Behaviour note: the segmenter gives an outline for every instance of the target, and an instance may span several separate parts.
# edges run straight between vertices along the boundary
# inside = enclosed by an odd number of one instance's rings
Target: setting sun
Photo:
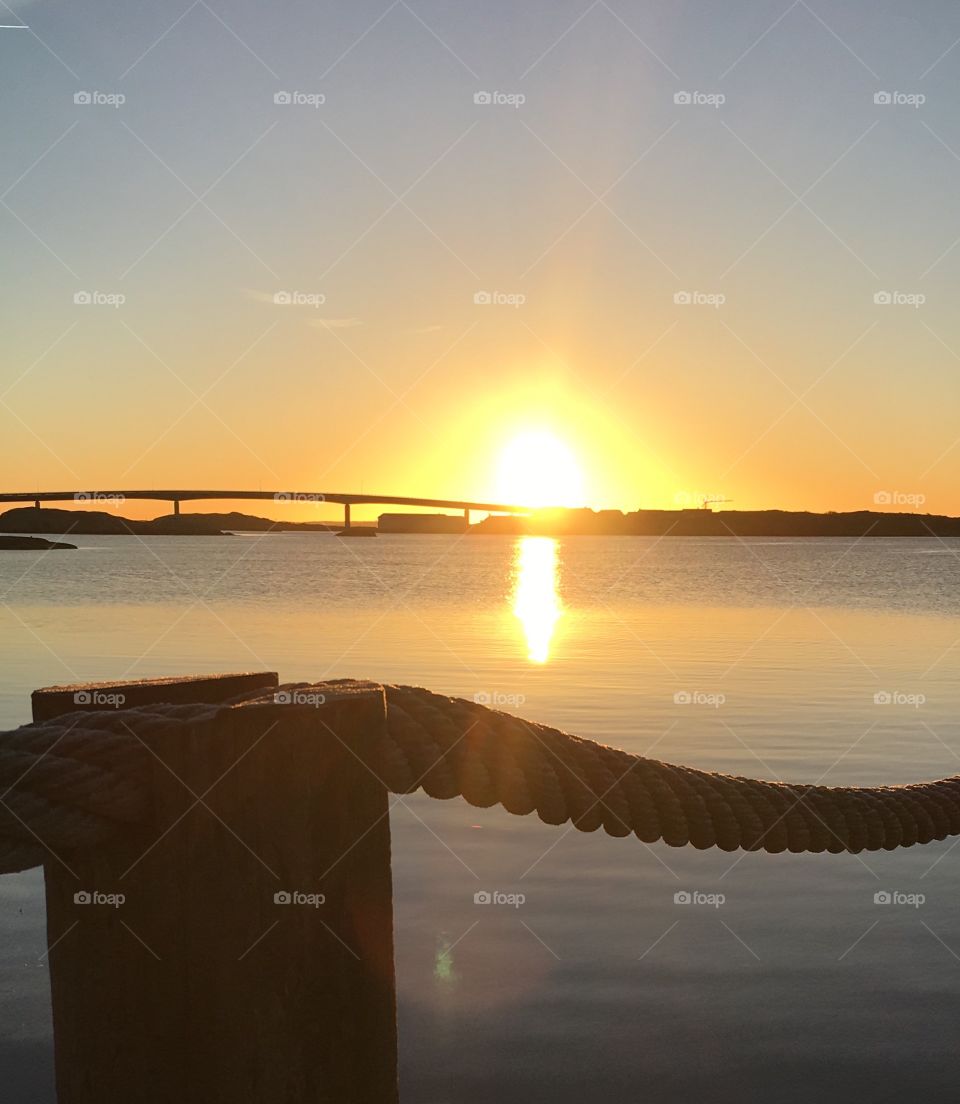
[[[512,503],[534,507],[559,506],[581,506],[584,501],[584,484],[583,473],[575,455],[568,445],[548,430],[531,430],[519,434],[506,445],[500,457],[497,481],[497,496]]]

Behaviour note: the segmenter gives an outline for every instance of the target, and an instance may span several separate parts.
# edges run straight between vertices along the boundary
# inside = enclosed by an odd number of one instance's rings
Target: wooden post
[[[112,708],[129,708],[163,702],[186,704],[225,702],[233,698],[274,689],[279,685],[276,672],[245,673],[119,681],[47,687],[33,691],[32,698],[33,721],[40,722],[74,711],[99,711]]]
[[[328,683],[224,707],[213,719],[149,741],[155,827],[85,854],[68,853],[46,863],[48,934],[59,1104],[129,1100],[144,1104],[397,1104],[396,1025],[388,793],[355,754],[382,733],[386,714],[383,688],[372,683]],[[169,700],[170,684],[155,699]],[[100,683],[87,692],[110,692]]]

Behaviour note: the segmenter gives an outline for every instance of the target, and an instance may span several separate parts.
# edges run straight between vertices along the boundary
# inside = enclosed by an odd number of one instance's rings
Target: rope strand
[[[571,822],[577,829],[677,846],[801,853],[891,850],[960,834],[960,777],[903,786],[861,788],[794,785],[704,771],[634,755],[466,701],[413,687],[386,685],[387,722],[383,736],[364,752],[365,763],[389,791],[404,794],[420,790],[444,800],[459,796],[478,808],[499,804],[511,814],[536,815],[551,826]],[[173,726],[208,722],[227,706],[161,705],[119,711],[70,714],[0,735],[0,872],[15,872],[50,860],[61,851],[95,847],[134,825],[150,825],[149,744]]]

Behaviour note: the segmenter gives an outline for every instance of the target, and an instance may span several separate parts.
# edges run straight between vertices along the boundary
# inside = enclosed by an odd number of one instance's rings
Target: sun
[[[584,474],[572,449],[551,431],[538,429],[521,432],[504,447],[499,460],[497,483],[498,497],[506,503],[534,507],[558,506],[562,507],[581,506],[584,501]]]

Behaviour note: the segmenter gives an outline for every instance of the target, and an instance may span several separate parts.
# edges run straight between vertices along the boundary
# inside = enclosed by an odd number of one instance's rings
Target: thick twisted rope
[[[582,832],[602,828],[613,837],[633,834],[646,843],[784,852],[859,852],[910,846],[960,834],[960,777],[904,786],[860,788],[785,784],[698,770],[634,755],[466,701],[407,686],[387,686],[387,724],[383,735],[362,751],[368,766],[392,793],[423,791],[441,800],[461,796],[474,807],[501,805],[513,815],[536,813],[543,822],[558,825],[569,821]],[[0,734],[0,872],[13,872],[47,861],[60,850],[96,847],[126,827],[149,824],[149,743],[174,726],[211,720],[222,706],[164,705],[113,712],[77,713]]]
[[[860,788],[786,784],[699,770],[634,755],[475,704],[410,687],[389,686],[389,730],[376,754],[378,772],[390,791],[404,793],[422,787],[431,797],[448,798],[459,795],[480,808],[498,803],[518,816],[534,812],[548,824],[571,822],[580,831],[604,830],[613,837],[634,834],[644,842],[708,848],[803,852],[885,850],[938,840],[960,833],[960,777],[904,786]]]

